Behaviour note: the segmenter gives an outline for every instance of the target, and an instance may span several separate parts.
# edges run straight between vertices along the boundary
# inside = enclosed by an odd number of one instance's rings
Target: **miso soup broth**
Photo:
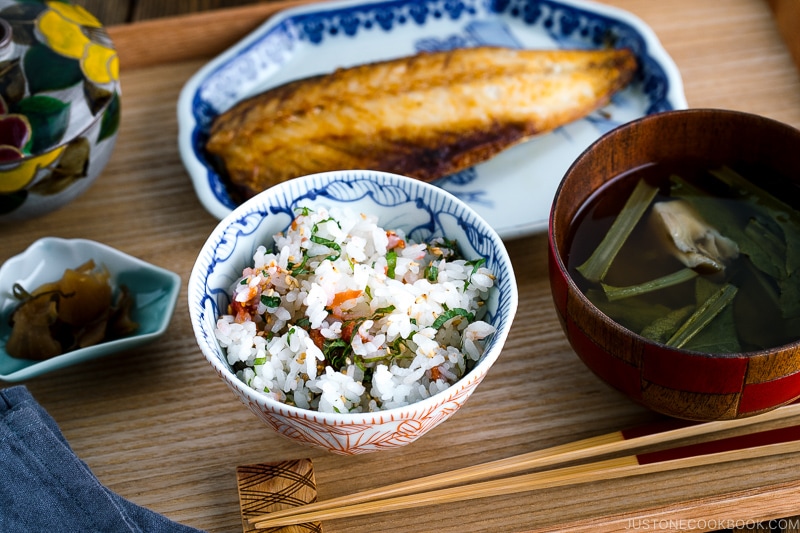
[[[678,348],[711,353],[755,351],[790,343],[800,338],[800,192],[794,184],[779,190],[769,184],[780,182],[764,169],[652,164],[613,179],[591,198],[572,222],[567,265],[576,284],[599,309],[621,325],[652,340]]]

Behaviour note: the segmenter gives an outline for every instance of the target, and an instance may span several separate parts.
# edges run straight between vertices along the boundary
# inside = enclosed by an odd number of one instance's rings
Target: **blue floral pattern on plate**
[[[640,66],[636,80],[601,110],[584,119],[510,149],[480,165],[435,183],[465,201],[489,222],[503,238],[511,238],[545,230],[553,194],[570,163],[597,137],[618,125],[648,114],[687,107],[679,73],[651,30],[632,14],[606,6],[573,0],[399,0],[372,2],[349,0],[291,9],[279,14],[199,71],[184,87],[179,100],[180,151],[201,202],[213,214],[221,219],[237,205],[203,150],[212,119],[242,99],[293,79],[328,72],[340,67],[406,55],[421,51],[487,45],[521,48],[568,48],[629,47],[636,53]]]

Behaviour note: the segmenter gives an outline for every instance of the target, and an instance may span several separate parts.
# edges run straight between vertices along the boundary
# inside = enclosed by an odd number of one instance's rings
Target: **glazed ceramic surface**
[[[366,171],[343,171],[314,175],[289,181],[269,189],[241,205],[221,221],[202,248],[189,280],[188,299],[192,325],[201,351],[214,370],[253,413],[280,434],[300,443],[347,455],[390,449],[409,444],[448,418],[464,404],[500,354],[517,308],[517,288],[513,270],[504,245],[494,230],[472,210],[456,198],[441,189],[419,181],[397,175]],[[468,259],[485,258],[487,267],[496,275],[495,286],[487,303],[488,313],[484,319],[497,327],[479,363],[457,383],[441,393],[407,407],[362,414],[331,414],[301,409],[277,401],[249,387],[234,374],[214,334],[217,319],[227,308],[231,286],[252,261],[253,253],[259,245],[271,246],[273,234],[286,229],[294,217],[296,207],[343,207],[378,216],[381,227],[405,230],[410,240],[421,241],[438,235],[456,239],[463,255]]]
[[[574,350],[586,365],[602,379],[637,402],[670,416],[694,420],[730,419],[755,415],[800,398],[800,341],[757,352],[712,354],[670,348],[647,339],[621,326],[605,315],[587,299],[570,276],[566,266],[570,223],[584,204],[603,184],[622,173],[653,162],[699,161],[711,168],[727,165],[762,163],[800,187],[800,131],[782,123],[759,116],[731,111],[694,109],[649,116],[621,127],[600,139],[579,157],[567,173],[556,194],[549,226],[549,257],[552,294],[564,330]]]
[[[19,382],[72,365],[137,347],[153,341],[166,332],[174,310],[181,284],[180,278],[177,274],[128,255],[101,243],[82,239],[43,238],[37,241],[21,254],[6,261],[0,268],[0,381]],[[29,292],[46,283],[58,280],[66,268],[76,268],[92,258],[97,265],[104,265],[110,271],[112,288],[117,289],[123,284],[128,288],[134,299],[131,318],[139,324],[138,330],[131,336],[76,350],[42,361],[35,361],[13,358],[5,352],[5,344],[10,334],[9,317],[20,302],[14,296],[12,290],[16,282]]]
[[[204,147],[212,120],[240,100],[284,82],[349,66],[427,51],[486,45],[522,48],[595,48],[609,45],[632,48],[641,66],[635,81],[602,110],[569,125],[515,147],[478,166],[437,181],[436,185],[459,197],[485,219],[505,239],[545,230],[554,191],[570,163],[595,139],[617,125],[653,112],[686,107],[680,74],[650,28],[629,13],[600,4],[571,0],[509,0],[486,2],[475,0],[399,0],[372,2],[348,0],[292,9],[273,17],[261,27],[205,67],[188,81],[180,96],[178,107],[180,152],[201,203],[213,214],[222,219],[238,204],[226,189],[225,180],[208,160]]]
[[[104,29],[97,19],[83,8],[66,2],[0,0],[0,112],[0,222],[26,219],[42,215],[67,204],[86,190],[97,177],[108,162],[116,140],[120,117],[120,93],[117,55]]]

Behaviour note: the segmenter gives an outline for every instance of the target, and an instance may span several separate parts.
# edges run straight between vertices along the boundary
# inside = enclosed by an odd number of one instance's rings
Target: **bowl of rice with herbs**
[[[189,280],[189,307],[193,327],[203,355],[240,400],[279,434],[302,443],[346,455],[406,446],[456,412],[470,396],[499,355],[516,312],[517,290],[512,266],[500,237],[470,207],[436,186],[401,176],[373,171],[342,171],[313,175],[279,184],[245,202],[219,223],[202,248]]]

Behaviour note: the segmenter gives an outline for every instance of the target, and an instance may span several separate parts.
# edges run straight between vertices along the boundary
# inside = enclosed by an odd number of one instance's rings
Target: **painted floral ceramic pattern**
[[[4,39],[0,44],[0,153],[0,219],[26,218],[59,207],[85,190],[107,161],[118,130],[120,115],[119,60],[111,42],[100,22],[84,8],[61,1],[32,1],[0,0],[0,21]]]
[[[511,149],[482,164],[436,181],[436,185],[455,195],[484,217],[504,239],[544,230],[555,189],[572,160],[603,133],[616,126],[649,113],[686,107],[680,74],[650,28],[629,13],[597,3],[574,0],[341,0],[319,5],[300,6],[278,14],[206,66],[188,81],[178,101],[180,151],[201,202],[213,214],[223,219],[240,201],[227,189],[226,178],[206,155],[204,148],[210,124],[216,116],[243,98],[289,80],[331,71],[338,67],[426,51],[490,45],[517,48],[565,48],[630,47],[636,54],[641,66],[635,82],[600,112]]]
[[[411,443],[447,419],[459,409],[468,399],[482,380],[484,376],[477,376],[459,383],[459,387],[451,389],[445,400],[436,405],[420,406],[398,416],[387,412],[376,412],[363,424],[333,424],[291,411],[278,412],[257,401],[250,401],[246,404],[258,417],[278,433],[290,439],[310,446],[327,449],[341,455],[353,455],[400,447]],[[228,382],[227,376],[220,376]]]
[[[209,237],[196,261],[188,285],[190,316],[195,335],[202,352],[215,371],[239,400],[261,420],[281,435],[297,442],[343,455],[351,455],[394,448],[411,443],[447,419],[466,402],[500,354],[517,308],[517,289],[513,268],[500,238],[487,223],[462,202],[442,189],[420,181],[391,174],[368,171],[345,171],[319,174],[282,183],[246,202],[223,220]],[[226,309],[230,299],[230,288],[250,261],[257,246],[271,244],[272,236],[289,225],[298,206],[344,207],[378,216],[383,227],[403,229],[411,240],[420,241],[443,235],[456,240],[462,253],[469,258],[483,257],[495,276],[495,288],[488,299],[485,319],[498,329],[487,344],[483,358],[461,380],[441,393],[409,406],[372,413],[323,413],[302,409],[282,403],[253,389],[236,377],[214,335],[214,328],[221,309]]]

